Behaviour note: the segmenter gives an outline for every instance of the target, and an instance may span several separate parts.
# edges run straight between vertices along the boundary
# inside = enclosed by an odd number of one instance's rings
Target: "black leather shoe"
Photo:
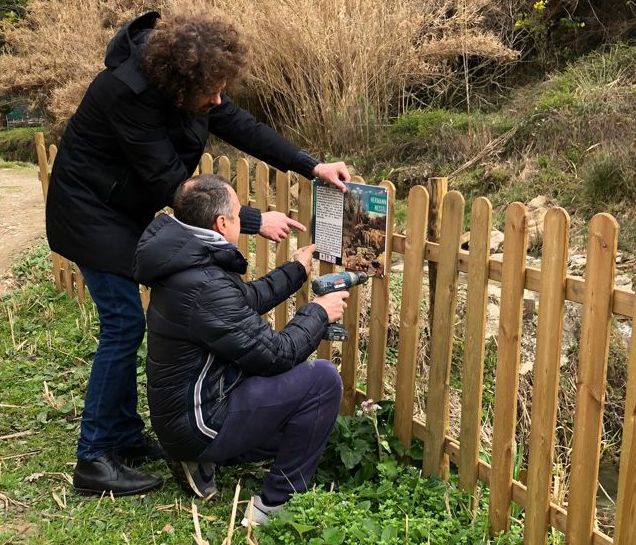
[[[118,496],[139,494],[156,488],[162,484],[163,480],[156,476],[142,473],[124,465],[112,453],[90,461],[78,459],[73,476],[73,484],[76,491],[81,494],[88,495],[100,495],[104,493],[109,494],[112,490],[113,496]]]
[[[131,445],[116,450],[117,457],[125,464],[132,467],[142,463],[166,458],[166,453],[157,440],[153,439],[149,434],[143,433],[139,438],[137,442]]]

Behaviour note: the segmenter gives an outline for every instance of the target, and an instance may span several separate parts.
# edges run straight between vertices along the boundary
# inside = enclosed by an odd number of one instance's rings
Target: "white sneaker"
[[[269,515],[277,512],[283,509],[284,505],[283,504],[276,506],[268,506],[264,505],[260,497],[257,495],[252,497],[252,506],[251,513],[249,512],[250,508],[249,504],[241,523],[243,527],[248,527],[250,525],[255,526],[267,524],[269,520]]]

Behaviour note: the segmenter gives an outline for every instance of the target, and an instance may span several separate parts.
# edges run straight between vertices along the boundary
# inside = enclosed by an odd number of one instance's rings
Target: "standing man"
[[[160,458],[165,454],[156,442],[143,433],[143,423],[137,412],[136,355],[144,336],[145,320],[137,284],[132,278],[133,255],[140,235],[159,209],[171,204],[176,187],[194,172],[210,133],[283,171],[292,170],[306,177],[319,177],[342,189],[350,176],[343,162],[324,165],[233,104],[224,91],[245,71],[247,50],[233,24],[203,14],[190,18],[176,16],[163,20],[157,12],[150,12],[126,24],[108,44],[105,61],[106,69],[95,77],[62,137],[53,169],[47,203],[47,236],[51,249],[78,264],[99,312],[100,337],[87,388],[77,451],[78,459],[73,478],[77,492],[97,495],[110,490],[116,495],[141,493],[161,485],[161,479],[130,467],[141,461]],[[243,206],[240,213],[242,233],[258,234],[278,243],[292,230],[306,227],[278,212],[262,212]]]

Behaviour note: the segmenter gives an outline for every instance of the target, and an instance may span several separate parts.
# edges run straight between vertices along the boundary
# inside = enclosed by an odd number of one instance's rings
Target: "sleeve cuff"
[[[303,150],[299,150],[293,160],[289,168],[308,179],[312,179],[314,177],[313,172],[314,169],[320,162]]]
[[[257,234],[260,230],[262,221],[261,212],[259,209],[246,206],[242,206],[239,214],[241,223],[241,233],[248,234]]]

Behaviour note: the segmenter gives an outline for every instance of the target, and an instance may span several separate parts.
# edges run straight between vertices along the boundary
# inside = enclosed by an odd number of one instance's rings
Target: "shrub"
[[[605,203],[619,202],[623,200],[636,198],[636,176],[634,172],[634,158],[616,153],[600,152],[592,157],[584,166],[581,174],[584,181],[586,195],[589,201],[593,206]]]

